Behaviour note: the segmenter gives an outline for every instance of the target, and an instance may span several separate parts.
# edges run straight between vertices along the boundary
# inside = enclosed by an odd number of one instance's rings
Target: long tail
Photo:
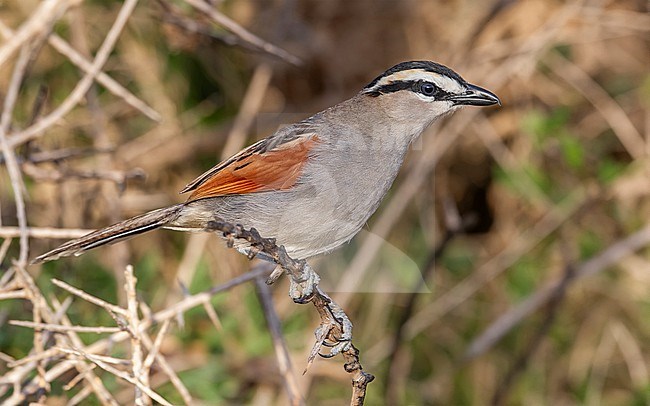
[[[177,219],[184,204],[176,205],[151,211],[147,213],[137,216],[95,231],[77,239],[69,241],[55,249],[50,251],[35,258],[31,263],[34,264],[52,260],[72,255],[80,255],[86,251],[105,244],[111,244],[124,239],[149,231],[159,228]]]

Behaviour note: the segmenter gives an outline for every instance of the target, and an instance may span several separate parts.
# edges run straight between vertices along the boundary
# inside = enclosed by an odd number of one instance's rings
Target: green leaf
[[[567,134],[567,135],[559,137],[560,145],[561,149],[564,159],[569,166],[575,169],[580,168],[584,166],[585,157],[585,153],[583,145],[574,137]]]
[[[626,165],[620,162],[615,161],[610,159],[605,159],[600,162],[597,170],[597,174],[598,178],[602,183],[609,184],[615,180],[625,171]]]
[[[534,136],[537,147],[541,147],[547,139],[553,137],[562,132],[570,119],[571,113],[568,107],[562,106],[550,112],[546,112],[538,110],[532,110],[522,119],[521,126],[523,131]]]
[[[585,260],[593,256],[597,253],[602,250],[603,246],[602,237],[601,237],[590,231],[586,231],[579,236],[578,245],[579,243],[580,256],[581,260]]]

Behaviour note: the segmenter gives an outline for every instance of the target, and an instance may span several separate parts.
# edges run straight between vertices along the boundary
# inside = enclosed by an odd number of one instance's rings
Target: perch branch
[[[247,250],[250,260],[257,256],[278,265],[267,280],[266,284],[272,284],[285,272],[289,275],[291,284],[290,295],[295,302],[301,304],[312,302],[320,315],[321,323],[316,332],[316,341],[309,356],[306,370],[313,362],[317,354],[325,358],[331,358],[341,353],[346,362],[344,366],[345,371],[351,375],[353,391],[351,405],[363,405],[365,397],[367,384],[375,380],[373,375],[363,371],[359,356],[359,352],[352,344],[352,324],[343,310],[318,286],[319,278],[306,261],[293,259],[288,255],[284,246],[278,246],[274,238],[264,238],[252,227],[249,231],[240,225],[235,225],[222,221],[210,221],[206,231],[220,231],[228,241],[228,246],[233,247],[236,239],[244,241],[250,246]],[[330,348],[329,353],[325,354],[319,353],[323,346]]]

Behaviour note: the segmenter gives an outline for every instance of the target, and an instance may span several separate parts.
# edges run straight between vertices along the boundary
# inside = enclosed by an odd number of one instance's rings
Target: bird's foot
[[[349,352],[352,348],[352,323],[340,306],[330,299],[325,293],[318,289],[317,295],[315,300],[319,301],[317,308],[321,316],[321,324],[315,331],[316,340],[308,358],[308,364],[305,372],[313,362],[317,354],[324,358],[331,358],[339,354]],[[321,352],[324,346],[329,348],[328,353]]]
[[[304,304],[310,301],[313,297],[320,280],[320,278],[316,272],[305,262],[301,274],[298,278],[292,274],[290,280],[290,288],[289,290],[290,296],[295,303]]]
[[[330,301],[327,307],[333,318],[329,323],[322,323],[321,326],[317,329],[316,334],[318,338],[319,332],[318,330],[324,328],[329,330],[328,334],[325,336],[325,340],[323,340],[322,345],[331,348],[327,354],[319,353],[319,355],[324,358],[332,358],[342,352],[348,351],[352,344],[352,323],[344,311],[338,304],[330,299]],[[324,324],[330,324],[330,326],[324,326]]]

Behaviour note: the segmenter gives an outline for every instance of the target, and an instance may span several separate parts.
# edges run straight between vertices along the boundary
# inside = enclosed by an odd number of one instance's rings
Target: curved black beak
[[[464,93],[456,95],[451,95],[449,98],[454,104],[459,105],[488,106],[496,104],[501,105],[500,99],[493,93],[488,90],[472,84],[466,84],[467,91]]]

